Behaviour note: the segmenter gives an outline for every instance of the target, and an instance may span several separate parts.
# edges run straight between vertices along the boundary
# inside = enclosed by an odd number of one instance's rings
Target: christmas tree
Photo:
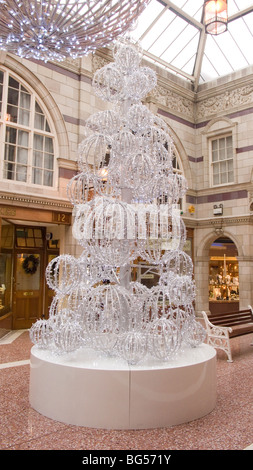
[[[39,347],[65,354],[83,348],[84,353],[89,348],[107,356],[124,359],[130,364],[142,363],[148,356],[160,361],[172,360],[186,345],[196,347],[204,341],[205,331],[196,320],[193,306],[195,295],[192,260],[183,250],[186,240],[186,229],[180,213],[179,202],[187,191],[187,185],[184,176],[173,171],[174,145],[169,128],[163,119],[153,114],[141,101],[156,85],[156,74],[150,67],[141,66],[142,54],[140,48],[130,41],[123,40],[116,43],[113,52],[114,61],[94,73],[93,84],[94,92],[103,100],[110,103],[110,109],[93,114],[86,120],[85,137],[78,148],[78,163],[80,172],[68,184],[68,196],[73,206],[73,235],[84,251],[79,258],[65,253],[52,260],[46,268],[47,283],[56,293],[51,305],[48,319],[38,320],[30,330],[31,341]],[[149,288],[137,281],[133,275],[142,260],[159,276],[159,283]]]

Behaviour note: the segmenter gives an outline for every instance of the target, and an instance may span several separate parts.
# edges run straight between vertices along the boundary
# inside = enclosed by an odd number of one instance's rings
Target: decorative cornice
[[[50,198],[38,197],[14,194],[0,193],[0,204],[10,204],[12,205],[17,204],[21,206],[25,206],[26,208],[36,206],[36,207],[41,206],[45,209],[51,210],[51,208],[58,209],[60,208],[65,210],[72,211],[73,207],[68,201],[63,200],[59,200]]]
[[[75,171],[79,168],[78,167],[77,162],[72,160],[61,158],[57,158],[57,160],[59,168],[62,168]]]
[[[195,190],[192,189],[187,191],[187,194],[191,194],[191,196],[195,196],[197,198],[201,198],[207,196],[226,194],[227,194],[244,191],[253,192],[253,183],[241,183],[239,184],[231,184],[228,186],[218,186]]]
[[[236,111],[234,110],[240,108],[243,106],[253,103],[253,86],[252,81],[251,83],[241,87],[230,90],[225,90],[212,96],[197,103],[197,113],[198,119],[206,118],[209,116],[220,114],[228,114],[229,111]]]
[[[161,105],[171,111],[171,110],[177,114],[184,116],[190,119],[190,120],[194,120],[194,103],[193,101],[170,90],[158,84],[149,94],[149,101],[150,99],[161,107]]]
[[[108,64],[113,61],[113,58],[111,54],[108,53],[110,52],[105,53],[101,51],[100,51],[92,55],[92,70],[93,74],[98,70]]]
[[[215,228],[220,227],[218,228],[223,227],[234,225],[232,226],[243,225],[253,225],[253,216],[251,215],[247,215],[243,216],[240,216],[216,218],[197,220],[196,221],[196,227],[213,227]]]
[[[199,220],[195,218],[184,217],[184,214],[182,217],[186,227],[196,229],[201,229],[206,228],[215,230],[219,229],[222,231],[225,227],[231,226],[246,225],[253,225],[253,215],[237,216],[232,217],[231,215],[230,217],[203,219]]]

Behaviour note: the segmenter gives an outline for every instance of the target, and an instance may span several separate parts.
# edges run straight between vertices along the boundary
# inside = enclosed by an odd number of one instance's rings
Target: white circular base
[[[216,402],[216,351],[205,343],[196,348],[187,348],[171,362],[161,363],[152,360],[136,366],[129,366],[126,362],[111,358],[100,357],[95,352],[82,349],[69,354],[59,355],[33,347],[31,351],[30,396],[30,403],[33,408],[45,416],[64,423],[94,428],[115,429],[142,429],[164,427],[185,423],[204,416],[214,409]]]

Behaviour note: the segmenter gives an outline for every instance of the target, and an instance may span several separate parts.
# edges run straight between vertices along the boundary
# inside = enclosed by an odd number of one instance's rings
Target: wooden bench
[[[247,309],[233,312],[229,312],[217,314],[213,314],[208,317],[205,311],[202,312],[204,319],[207,332],[207,343],[217,349],[221,349],[225,351],[228,357],[228,362],[233,362],[232,357],[230,345],[230,338],[231,338],[251,333],[253,333],[253,313],[252,308],[250,305]]]

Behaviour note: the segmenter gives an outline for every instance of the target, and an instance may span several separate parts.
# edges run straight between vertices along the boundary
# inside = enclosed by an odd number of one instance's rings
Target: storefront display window
[[[238,269],[237,250],[235,244],[228,238],[216,239],[212,245],[210,251],[209,278],[209,300],[212,302],[224,302],[239,301],[239,274]]]

